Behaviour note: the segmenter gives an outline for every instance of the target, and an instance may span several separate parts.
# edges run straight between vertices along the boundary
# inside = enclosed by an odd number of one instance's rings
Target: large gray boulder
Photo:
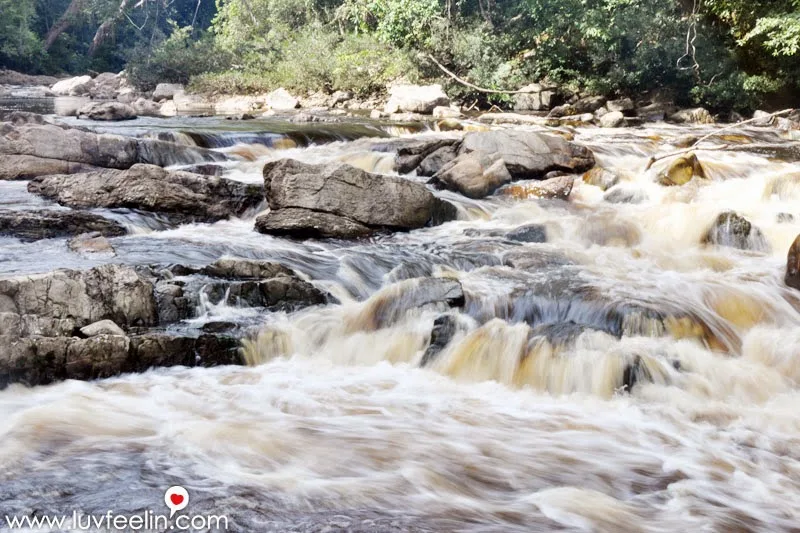
[[[176,93],[180,92],[185,91],[184,85],[180,84],[160,83],[162,84],[158,84],[153,92],[152,97],[155,100],[172,99]]]
[[[301,208],[285,208],[272,211],[257,218],[255,227],[260,233],[304,239],[324,239],[329,238],[352,239],[366,237],[374,233],[374,229],[359,223],[347,217]]]
[[[137,118],[136,112],[132,106],[118,102],[94,102],[86,105],[78,110],[77,118],[99,121],[118,121],[131,120]]]
[[[130,208],[167,214],[178,220],[214,221],[241,214],[259,205],[264,200],[261,187],[212,176],[206,176],[179,171],[168,171],[157,166],[140,164],[124,170],[109,169],[83,174],[46,176],[35,179],[28,184],[28,191],[56,201],[62,205],[75,208]]]
[[[514,111],[542,111],[549,110],[559,103],[557,99],[557,91],[545,88],[539,84],[534,83],[524,87],[519,91],[527,91],[514,95]]]
[[[124,227],[117,222],[92,213],[70,210],[32,210],[16,211],[0,210],[0,234],[15,237],[25,241],[29,241],[78,235],[86,233],[98,232],[107,237],[121,236],[127,233]]]
[[[78,328],[103,320],[108,319],[123,327],[153,326],[157,325],[157,313],[152,284],[128,266],[108,264],[85,271],[60,270],[38,275],[0,278],[0,313],[20,316],[20,327],[24,326],[24,319],[31,316],[41,320],[35,321],[41,326],[61,321],[53,327],[55,334],[64,334],[67,325]],[[18,335],[31,334],[47,335],[52,332],[20,330]],[[14,332],[5,331],[1,334],[9,335]]]
[[[50,89],[53,93],[59,96],[82,96],[88,94],[94,86],[91,76],[85,75],[83,76],[75,77],[59,81],[53,85]]]
[[[761,230],[749,222],[746,218],[732,211],[727,211],[719,214],[703,238],[702,243],[735,248],[743,250],[769,251],[769,245]]]
[[[424,185],[401,178],[372,174],[345,164],[312,165],[289,159],[285,159],[267,164],[264,169],[265,191],[270,208],[278,213],[286,209],[299,209],[336,217],[338,222],[345,219],[374,231],[382,229],[405,230],[420,228],[430,224],[437,224],[455,218],[456,214],[453,206],[436,198]],[[259,231],[269,229],[268,225],[258,224]],[[297,228],[297,236],[305,236],[302,228]],[[326,229],[326,234],[337,233]]]
[[[436,107],[441,106],[449,106],[450,100],[444,92],[441,85],[436,84],[427,86],[407,85],[397,85],[390,88],[390,98],[385,107],[384,111],[391,114],[401,112],[431,114]]]
[[[435,185],[453,190],[471,198],[483,198],[513,180],[541,178],[554,171],[577,173],[593,168],[595,161],[592,152],[586,148],[567,141],[562,137],[517,130],[499,130],[495,131],[466,134],[456,152],[442,150],[433,153],[420,164],[422,174],[427,173],[433,168],[440,167],[431,181]],[[444,162],[455,154],[455,159]]]

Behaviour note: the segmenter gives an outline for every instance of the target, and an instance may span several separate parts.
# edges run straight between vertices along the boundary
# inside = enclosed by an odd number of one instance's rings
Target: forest
[[[444,76],[430,56],[470,83],[490,89],[515,89],[535,81],[556,84],[590,94],[633,96],[658,90],[681,104],[702,105],[714,110],[748,110],[796,104],[800,71],[800,0],[215,0],[0,0],[0,67],[36,74],[71,74],[126,70],[130,79],[144,91],[162,82],[188,83],[195,91],[237,94],[259,93],[282,86],[294,91],[347,90],[363,96],[385,90],[386,83],[402,78],[412,82],[435,79],[446,84],[449,93],[462,99],[477,98],[488,104],[504,104],[508,95],[479,93]]]

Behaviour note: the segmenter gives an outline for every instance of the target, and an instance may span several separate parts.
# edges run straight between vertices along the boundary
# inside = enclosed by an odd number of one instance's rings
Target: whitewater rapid
[[[637,130],[577,130],[575,140],[593,149],[600,165],[621,175],[620,187],[640,198],[640,203],[609,203],[600,188],[580,182],[568,203],[496,196],[479,202],[440,192],[459,207],[462,219],[442,226],[350,243],[291,241],[254,233],[252,216],[215,223],[170,226],[142,214],[111,213],[135,232],[113,240],[118,262],[207,264],[224,255],[281,261],[336,297],[340,304],[292,313],[263,313],[205,302],[205,312],[188,327],[223,318],[255,326],[247,353],[250,366],[209,369],[164,369],[90,383],[70,382],[30,389],[17,385],[0,392],[0,503],[8,513],[139,512],[163,505],[164,488],[178,484],[190,490],[193,511],[228,514],[234,531],[674,532],[800,532],[800,295],[782,283],[787,248],[800,232],[800,183],[797,162],[747,148],[750,143],[792,147],[794,142],[765,130],[746,130],[730,150],[697,153],[709,180],[668,188],[655,182],[665,163],[644,171],[649,156],[673,150],[679,137],[709,130],[659,126]],[[287,144],[218,141],[219,148],[241,156],[225,170],[230,178],[257,183],[265,161],[292,156],[310,162],[342,160],[374,172],[390,173],[386,154],[367,152],[346,138],[308,146]],[[403,297],[395,283],[417,276],[448,277],[461,282],[467,300],[461,312],[431,307],[405,309],[376,327],[375,316]],[[25,244],[0,239],[0,270],[3,274],[95,266],[93,258],[64,258],[61,240]],[[769,249],[754,252],[700,244],[704,233],[723,210],[736,210],[761,230]],[[420,369],[434,323],[442,313],[454,313],[461,328],[443,351]],[[503,235],[529,223],[546,229],[547,243],[510,243]],[[18,184],[0,184],[4,201],[19,208],[41,205]],[[626,372],[637,373],[633,388],[622,383]]]

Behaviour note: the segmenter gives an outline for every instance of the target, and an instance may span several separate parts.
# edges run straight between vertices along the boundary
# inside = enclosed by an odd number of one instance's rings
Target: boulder
[[[535,198],[548,199],[568,200],[573,188],[575,179],[573,176],[560,176],[533,183],[522,185],[512,185],[501,190],[501,194],[521,199]]]
[[[137,114],[133,107],[127,104],[116,102],[92,102],[78,110],[78,118],[100,121],[116,121],[131,120],[137,118]]]
[[[646,121],[655,122],[664,121],[668,116],[672,115],[678,111],[678,107],[669,102],[655,102],[642,106],[637,109],[637,115]]]
[[[797,290],[800,290],[800,236],[799,234],[789,249],[787,256],[787,263],[784,281],[785,281],[786,285]]]
[[[602,96],[590,96],[588,97],[582,98],[575,103],[574,107],[578,114],[593,113],[606,105],[607,99]]]
[[[330,238],[353,239],[365,237],[374,234],[374,229],[359,223],[346,217],[300,208],[285,208],[277,210],[273,210],[266,214],[259,216],[256,220],[255,229],[261,233],[273,235],[304,239],[323,239]]]
[[[161,116],[161,111],[162,105],[152,100],[143,98],[139,98],[132,103],[132,107],[135,113],[140,116]]]
[[[89,93],[93,86],[93,82],[91,76],[86,75],[62,80],[52,85],[51,90],[53,93],[59,96],[82,96]]]
[[[153,285],[129,266],[108,264],[85,271],[60,270],[38,275],[0,278],[0,312],[13,313],[20,316],[33,315],[41,318],[70,321],[78,328],[106,319],[112,320],[117,324],[127,327],[140,326],[145,327],[157,325],[156,303],[153,293]]]
[[[583,182],[597,187],[604,191],[616,185],[619,181],[619,176],[615,173],[601,167],[594,167],[594,168],[585,173],[582,177]]]
[[[299,100],[291,95],[285,88],[280,88],[266,95],[266,104],[270,109],[278,111],[288,111],[296,109],[300,106]]]
[[[436,318],[431,332],[431,336],[429,344],[420,362],[420,367],[425,367],[432,363],[436,358],[455,337],[459,331],[459,327],[460,323],[457,315],[449,314],[445,314]]]
[[[57,174],[71,174],[99,170],[95,166],[67,161],[26,155],[0,155],[0,181],[7,180],[29,180],[39,176]]]
[[[461,307],[465,305],[465,296],[461,283],[454,279],[434,277],[424,277],[405,280],[386,287],[371,297],[352,320],[348,321],[348,328],[351,332],[358,331],[373,331],[392,326],[402,319],[410,312],[428,308],[436,308],[444,310],[454,307]]]
[[[372,174],[345,164],[312,165],[289,159],[285,159],[267,164],[264,168],[266,196],[273,213],[285,209],[303,209],[335,216],[338,222],[343,218],[374,230],[384,229],[407,230],[440,223],[455,218],[455,207],[436,198],[424,185],[401,178]],[[262,223],[258,229],[266,228]],[[276,215],[270,214],[273,219]]]
[[[530,224],[528,225],[522,226],[505,234],[505,238],[513,241],[531,243],[542,243],[547,242],[547,231],[545,226],[541,224]]]
[[[728,211],[719,214],[709,230],[703,238],[702,243],[736,248],[744,250],[769,251],[769,246],[761,230],[751,224],[747,219],[736,213]]]
[[[73,337],[8,339],[0,337],[0,344],[7,348],[0,352],[0,389],[12,383],[19,383],[29,386],[43,385],[68,379],[87,380],[106,378],[129,372],[142,372],[154,367],[184,366],[191,367],[206,367],[230,364],[244,364],[239,351],[239,341],[232,337],[205,335],[198,337],[176,336],[164,333],[152,333],[138,336],[101,335],[85,339]]]
[[[278,263],[260,260],[255,260],[235,258],[223,258],[204,268],[201,272],[209,276],[231,279],[268,279],[280,276],[297,276],[292,270]]]
[[[6,235],[18,238],[24,241],[33,241],[43,239],[71,236],[87,233],[96,232],[100,235],[111,237],[120,236],[127,233],[124,227],[116,222],[91,213],[69,210],[36,210],[14,211],[0,210],[0,235]]]
[[[447,106],[436,106],[432,112],[433,118],[438,119],[447,119],[460,118],[464,115],[456,108],[451,107]]]
[[[502,186],[513,180],[506,167],[505,161],[492,154],[485,154],[473,152],[461,155],[441,168],[430,182],[435,185],[458,192],[470,198],[477,199],[486,197]]]
[[[669,115],[668,119],[672,122],[684,124],[713,124],[714,120],[709,111],[703,108],[696,108],[692,109],[685,109]]]
[[[606,128],[617,128],[623,126],[625,123],[625,117],[623,113],[619,111],[614,111],[606,114],[599,118],[600,123],[601,127]]]
[[[109,169],[83,174],[46,176],[35,179],[28,184],[28,191],[56,201],[62,205],[75,208],[128,208],[163,213],[181,221],[214,221],[242,214],[248,210],[257,207],[263,200],[261,187],[217,177],[205,176],[179,171],[169,171],[153,165],[137,164],[125,171]]]
[[[92,98],[103,100],[111,100],[116,98],[118,92],[125,81],[124,77],[114,73],[107,72],[100,74],[94,78],[90,92]]]
[[[432,177],[448,164],[456,158],[458,154],[458,145],[447,145],[441,147],[424,157],[416,169],[417,175],[427,177]]]
[[[557,106],[551,109],[552,110],[548,113],[548,117],[555,118],[560,118],[570,116],[578,115],[580,114],[575,106],[570,104],[562,104],[564,105]]]
[[[691,152],[687,154],[675,157],[664,171],[659,174],[658,181],[661,185],[668,186],[683,186],[695,177],[705,179],[706,175],[702,165],[696,155]]]
[[[539,84],[534,83],[520,89],[520,91],[528,91],[514,95],[514,111],[543,111],[551,109],[557,102],[556,97],[557,93],[553,90],[544,88]]]
[[[176,93],[185,91],[185,86],[181,84],[163,83],[158,84],[153,92],[152,97],[156,101],[164,99],[170,100],[174,97]]]
[[[609,100],[606,104],[606,109],[610,112],[620,112],[624,114],[628,114],[635,111],[635,104],[632,99],[628,98],[623,98],[615,100]]]
[[[390,97],[384,111],[391,114],[399,112],[430,114],[437,106],[449,106],[449,99],[443,90],[441,85],[436,84],[427,86],[407,85],[396,85],[390,88]]]
[[[494,156],[504,161],[508,171],[514,180],[539,178],[554,170],[561,170],[567,172],[583,172],[593,167],[595,163],[594,155],[589,149],[567,141],[562,137],[527,131],[511,130],[500,130],[495,131],[468,133],[464,138],[459,150],[460,155],[476,152],[480,155]]]
[[[125,336],[125,332],[116,324],[110,320],[102,320],[81,328],[80,333],[86,337],[94,337],[103,335],[120,336]]]

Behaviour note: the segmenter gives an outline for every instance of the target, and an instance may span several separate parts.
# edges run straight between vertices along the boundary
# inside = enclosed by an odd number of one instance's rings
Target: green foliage
[[[12,66],[22,65],[27,62],[35,62],[41,53],[41,43],[38,37],[31,28],[36,12],[35,2],[31,0],[0,0],[0,46],[0,63]]]
[[[134,85],[151,91],[158,83],[170,82],[177,83],[188,83],[191,77],[206,72],[219,71],[229,66],[230,58],[216,48],[210,36],[205,36],[195,40],[192,36],[192,28],[175,28],[170,37],[163,40],[156,47],[139,46],[131,52],[127,67],[128,77]]]
[[[346,0],[340,8],[338,15],[341,20],[347,21],[362,32],[372,32],[382,41],[396,46],[424,48],[430,44],[431,30],[441,18],[442,9],[438,0]]]

